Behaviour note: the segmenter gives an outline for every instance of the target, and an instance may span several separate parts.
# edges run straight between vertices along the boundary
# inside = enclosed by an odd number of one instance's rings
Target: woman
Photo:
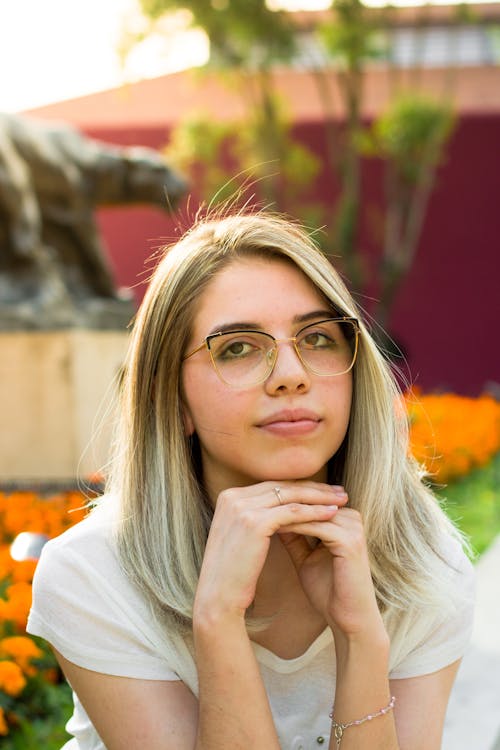
[[[397,388],[341,279],[307,235],[293,223],[261,213],[200,222],[166,253],[154,274],[135,323],[122,384],[119,428],[108,492],[88,518],[46,546],[37,570],[29,631],[48,639],[75,694],[75,712],[67,728],[75,737],[64,747],[82,750],[221,750],[239,748],[307,750],[323,745],[333,750],[439,750],[447,701],[470,632],[472,574],[458,535],[422,481],[418,468],[408,456],[404,415],[397,409]]]

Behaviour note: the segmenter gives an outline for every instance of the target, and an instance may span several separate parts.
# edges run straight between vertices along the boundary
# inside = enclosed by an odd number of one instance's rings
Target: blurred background
[[[316,238],[344,272],[362,308],[385,328],[405,355],[404,374],[423,389],[449,389],[472,396],[494,388],[500,377],[499,357],[491,337],[499,320],[498,287],[500,88],[500,3],[371,7],[349,0],[326,2],[162,2],[123,0],[72,2],[3,2],[0,11],[3,39],[0,56],[4,76],[0,94],[0,111],[20,111],[31,117],[70,122],[92,137],[114,143],[147,145],[161,151],[192,180],[183,205],[170,219],[158,210],[100,211],[99,219],[118,285],[132,288],[139,302],[149,270],[145,262],[157,247],[193,219],[200,201],[233,197],[245,179],[249,186],[245,197],[287,211],[311,225],[325,228]],[[305,8],[291,13],[277,8]]]
[[[45,645],[24,635],[36,559],[44,542],[81,518],[84,499],[100,491],[110,442],[110,410],[133,316],[162,246],[175,240],[200,214],[220,206],[259,205],[287,213],[301,220],[342,273],[377,340],[402,382],[414,453],[425,466],[438,499],[470,539],[480,579],[477,620],[470,658],[466,659],[449,709],[444,750],[498,750],[500,738],[500,593],[498,586],[500,515],[500,358],[498,353],[500,197],[500,2],[442,4],[248,0],[0,0],[0,64],[3,74],[0,89],[0,735],[7,750],[55,750],[63,744],[71,698]],[[30,245],[27,234],[10,228],[18,207],[21,197],[40,202],[40,249]],[[54,187],[61,173],[69,194],[74,188],[74,170],[86,205],[74,209]],[[8,182],[20,170],[24,182]],[[75,222],[81,245],[75,250]],[[30,203],[24,218],[36,213]]]

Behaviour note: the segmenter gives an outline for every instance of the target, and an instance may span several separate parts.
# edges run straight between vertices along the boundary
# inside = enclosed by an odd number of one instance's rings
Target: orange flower
[[[24,630],[31,605],[32,597],[32,588],[30,584],[23,582],[19,582],[8,586],[5,593],[6,599],[0,599],[0,622],[7,621],[14,623],[19,630]]]
[[[2,690],[9,695],[16,696],[23,690],[26,684],[26,680],[19,665],[11,661],[5,660],[7,661],[0,661],[0,690]]]
[[[405,399],[410,423],[411,449],[416,459],[425,464],[429,474],[435,481],[445,482],[465,475],[475,468],[485,465],[500,449],[500,404],[487,394],[475,399],[452,394],[430,395],[420,395],[413,393],[407,395]]]
[[[10,577],[16,564],[12,558],[10,554],[10,546],[7,544],[0,544],[0,580]],[[0,532],[1,530],[1,515],[0,517]]]
[[[43,653],[34,642],[31,638],[24,636],[12,636],[0,640],[0,656],[8,657],[18,664],[24,673],[29,676],[34,676],[38,670],[31,664],[31,660],[42,657]]]
[[[4,541],[9,542],[22,531],[29,531],[37,533],[44,533],[51,537],[57,536],[64,530],[83,518],[87,511],[85,507],[87,500],[81,492],[68,492],[55,495],[47,499],[43,499],[33,492],[15,492],[8,495],[0,492],[0,528],[4,537]]]
[[[12,567],[11,578],[13,583],[19,583],[21,582],[28,583],[32,582],[37,563],[37,560],[26,559],[28,560],[15,561]]]
[[[1,706],[0,709],[0,736],[4,736],[8,734],[8,727],[5,719],[5,715],[3,710]]]

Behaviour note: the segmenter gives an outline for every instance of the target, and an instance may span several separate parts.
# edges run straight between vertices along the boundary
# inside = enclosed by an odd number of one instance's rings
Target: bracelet
[[[348,728],[354,726],[358,726],[373,719],[384,715],[391,711],[394,707],[396,700],[395,696],[392,696],[388,705],[376,712],[368,715],[361,719],[345,723],[337,723],[333,717],[333,708],[330,717],[332,720],[332,726],[336,743],[337,750],[339,750],[344,731]]]

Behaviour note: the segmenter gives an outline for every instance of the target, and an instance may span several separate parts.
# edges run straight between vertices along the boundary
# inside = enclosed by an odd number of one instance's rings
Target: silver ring
[[[273,491],[280,505],[284,504],[283,503],[281,492],[281,488],[278,486],[274,487],[273,486]]]

